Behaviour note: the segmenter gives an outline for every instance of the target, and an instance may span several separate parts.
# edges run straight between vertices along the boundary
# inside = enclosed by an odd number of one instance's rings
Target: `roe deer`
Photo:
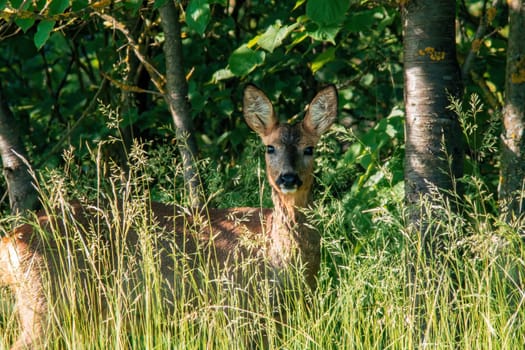
[[[311,289],[315,289],[320,260],[320,234],[306,222],[305,216],[301,210],[310,203],[314,161],[314,147],[323,133],[328,130],[337,117],[337,89],[331,85],[320,91],[312,100],[303,121],[294,125],[280,123],[267,96],[252,84],[244,89],[243,112],[246,122],[260,137],[266,148],[266,172],[272,190],[273,210],[256,208],[204,209],[195,215],[179,214],[173,206],[152,203],[150,212],[157,227],[162,227],[164,236],[153,229],[156,249],[162,250],[161,272],[168,291],[163,297],[175,298],[169,287],[176,283],[173,271],[174,250],[185,253],[185,257],[196,257],[195,250],[204,249],[216,259],[218,268],[223,268],[249,256],[263,257],[266,267],[278,272],[297,262],[304,266],[304,280]],[[94,210],[72,203],[72,215],[78,224],[68,229],[59,215],[49,215],[44,212],[38,212],[38,225],[25,224],[16,228],[0,241],[0,282],[10,287],[15,297],[22,330],[13,348],[29,348],[36,347],[45,330],[44,325],[47,319],[49,296],[44,291],[47,285],[52,289],[64,289],[58,282],[45,284],[44,279],[54,280],[58,278],[55,265],[59,259],[51,254],[44,254],[43,246],[54,246],[57,250],[62,243],[52,242],[35,233],[38,226],[44,230],[54,229],[59,232],[59,237],[70,235],[85,235],[88,226],[94,224],[96,215]],[[110,255],[116,256],[119,239],[132,248],[140,238],[133,229],[125,234],[115,234],[104,237]],[[125,209],[121,207],[112,210],[111,215],[116,216]],[[255,242],[251,246],[241,243],[247,239]],[[44,271],[49,273],[43,278]]]

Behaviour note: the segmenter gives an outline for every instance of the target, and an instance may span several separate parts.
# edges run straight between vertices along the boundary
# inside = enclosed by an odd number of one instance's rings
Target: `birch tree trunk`
[[[196,165],[197,146],[193,133],[193,123],[191,118],[190,107],[187,97],[187,83],[185,77],[183,62],[181,34],[181,27],[179,19],[179,11],[173,0],[169,0],[159,9],[161,20],[161,24],[165,36],[164,49],[166,64],[166,88],[164,94],[165,99],[171,112],[176,129],[176,134],[180,152],[183,162],[185,183],[190,197],[191,205],[195,207],[202,205],[202,188]]]
[[[524,35],[525,23],[525,0],[507,0],[509,11],[509,29],[506,70],[505,103],[503,110],[503,120],[501,166],[499,193],[500,207],[507,221],[512,221],[517,218],[522,217],[524,212],[525,150],[525,43]]]
[[[463,175],[463,149],[462,134],[457,115],[446,108],[450,104],[449,95],[459,96],[461,89],[459,66],[456,59],[455,38],[455,1],[411,0],[405,5],[403,22],[404,38],[404,73],[406,118],[405,171],[405,199],[411,209],[410,219],[412,224],[420,225],[421,216],[420,207],[422,199],[434,200],[430,194],[435,190],[445,193],[456,189],[456,180]]]
[[[440,200],[451,198],[446,194],[457,190],[456,181],[463,173],[463,149],[461,128],[456,114],[446,108],[450,105],[449,95],[459,96],[461,90],[459,66],[456,59],[455,38],[455,0],[408,0],[403,11],[404,82],[406,116],[405,131],[405,199],[409,208],[409,229],[412,233],[413,242],[409,242],[414,249],[413,254],[407,255],[407,290],[413,302],[414,311],[415,343],[424,349],[429,326],[426,315],[439,312],[430,309],[425,301],[429,283],[434,283],[425,276],[429,262],[440,261],[438,253],[442,244],[441,240],[443,236],[438,227],[431,224],[434,220],[439,220],[439,212],[434,212],[435,204],[441,204]],[[436,214],[437,218],[430,218]]]
[[[25,150],[19,134],[17,123],[5,100],[2,92],[0,89],[0,154],[2,159],[3,173],[6,181],[11,211],[14,214],[20,214],[26,211],[37,209],[38,205],[38,197],[37,192],[32,183],[33,180],[29,172],[29,168],[22,158],[27,159]]]

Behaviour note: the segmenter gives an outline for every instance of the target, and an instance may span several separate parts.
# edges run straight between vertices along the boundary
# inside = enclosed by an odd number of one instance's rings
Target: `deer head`
[[[266,147],[266,170],[269,181],[274,193],[296,206],[306,206],[313,181],[313,162],[314,149],[321,135],[328,130],[336,119],[338,102],[337,91],[334,86],[329,86],[318,92],[311,102],[307,110],[305,118],[299,123],[292,125],[280,122],[268,97],[259,89],[251,84],[244,89],[243,110],[245,119],[250,128],[257,132]]]

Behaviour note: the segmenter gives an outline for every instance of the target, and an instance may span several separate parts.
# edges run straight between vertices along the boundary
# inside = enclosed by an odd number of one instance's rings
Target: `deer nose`
[[[299,177],[296,173],[282,173],[278,178],[276,182],[283,192],[292,192],[294,191],[302,185],[302,182]]]

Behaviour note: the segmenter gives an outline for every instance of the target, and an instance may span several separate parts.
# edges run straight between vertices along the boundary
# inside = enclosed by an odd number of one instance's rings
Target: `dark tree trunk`
[[[406,120],[405,197],[407,202],[412,209],[411,220],[413,224],[420,224],[419,206],[423,197],[432,201],[431,193],[435,188],[442,193],[457,190],[455,180],[463,175],[463,156],[462,133],[456,114],[446,108],[450,105],[449,95],[459,96],[461,90],[460,71],[456,58],[455,39],[455,1],[412,0],[407,2],[404,12],[403,24],[404,34],[404,65]]]
[[[193,133],[193,124],[192,122],[189,103],[187,99],[187,83],[185,77],[182,54],[181,25],[179,19],[179,11],[173,0],[168,0],[159,10],[161,19],[161,23],[165,36],[164,49],[166,64],[166,90],[164,95],[174,121],[179,148],[183,161],[185,182],[189,193],[192,206],[198,206],[202,204],[202,188],[196,166],[197,147]]]
[[[524,211],[525,177],[525,49],[524,31],[525,27],[525,0],[510,0],[506,2],[509,8],[509,30],[507,54],[505,95],[505,104],[503,110],[503,125],[501,163],[501,171],[499,191],[500,206],[508,222],[523,216]]]
[[[27,159],[26,153],[19,135],[18,126],[16,121],[6,102],[1,89],[0,92],[0,151],[3,167],[3,173],[6,181],[11,211],[14,214],[24,213],[25,211],[37,209],[38,205],[38,197],[37,192],[33,184],[33,180],[29,172],[29,168],[23,159]]]

